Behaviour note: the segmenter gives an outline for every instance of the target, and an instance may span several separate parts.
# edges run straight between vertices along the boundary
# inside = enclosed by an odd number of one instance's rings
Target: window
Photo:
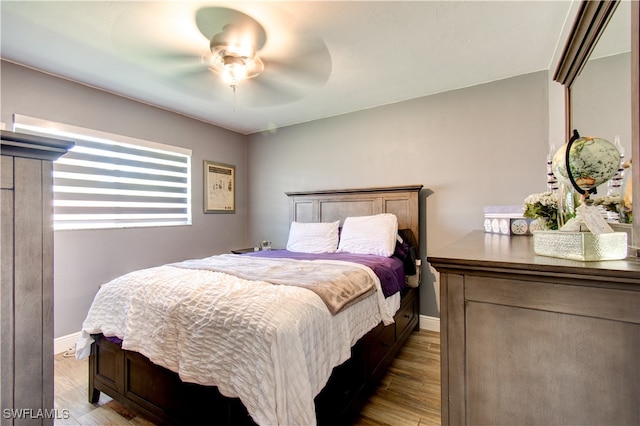
[[[48,121],[15,114],[14,119],[14,131],[71,140],[76,143],[75,147],[53,164],[54,215],[54,230],[187,225],[191,224],[191,150]]]

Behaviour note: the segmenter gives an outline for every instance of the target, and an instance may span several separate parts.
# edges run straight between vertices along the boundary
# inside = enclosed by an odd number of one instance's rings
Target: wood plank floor
[[[440,425],[440,348],[439,333],[422,330],[411,335],[356,420],[353,426],[411,426]],[[97,404],[88,403],[87,377],[88,373],[87,359],[76,361],[74,357],[67,357],[60,354],[55,356],[55,409],[68,414],[66,419],[55,419],[55,425],[130,425],[153,426],[153,424],[102,394]]]

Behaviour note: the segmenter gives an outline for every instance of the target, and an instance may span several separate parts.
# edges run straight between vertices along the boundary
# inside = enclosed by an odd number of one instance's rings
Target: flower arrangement
[[[623,204],[623,200],[621,195],[617,193],[612,194],[593,198],[593,205],[598,206],[602,206],[606,210],[612,212],[618,213]]]
[[[546,192],[542,193],[535,193],[528,196],[524,199],[525,206],[524,217],[538,219],[545,229],[556,230],[558,229],[558,195],[554,192]]]
[[[598,197],[593,198],[593,205],[597,206],[601,206],[607,211],[611,212],[618,213],[620,223],[632,223],[632,210],[626,206],[625,200],[621,194],[615,192],[609,195]]]

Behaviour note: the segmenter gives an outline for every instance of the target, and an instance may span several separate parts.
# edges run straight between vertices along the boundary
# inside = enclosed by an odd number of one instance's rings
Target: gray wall
[[[11,128],[12,114],[16,113],[192,149],[192,199],[193,225],[189,226],[107,230],[55,231],[55,261],[54,292],[55,338],[79,331],[99,285],[117,276],[133,270],[188,258],[202,257],[227,251],[245,243],[246,237],[247,208],[246,199],[246,136],[160,109],[2,61],[1,76],[1,121]],[[236,214],[203,214],[203,163],[205,159],[235,165],[237,175]]]
[[[520,205],[529,193],[546,191],[546,158],[549,135],[548,72],[539,72],[454,91],[279,129],[273,133],[254,134],[249,137],[247,168],[249,209],[248,224],[250,243],[268,238],[277,247],[284,247],[288,236],[288,202],[285,191],[419,184],[424,184],[421,218],[427,225],[421,240],[422,259],[472,230],[482,229],[483,205]],[[421,313],[439,318],[435,278],[424,265],[421,292]]]
[[[55,235],[55,338],[77,332],[99,285],[117,276],[132,270],[178,260],[220,253],[267,239],[280,247],[285,246],[288,233],[288,202],[285,191],[413,184],[423,184],[421,221],[426,223],[422,237],[421,258],[452,242],[471,230],[482,228],[482,206],[520,203],[527,194],[545,190],[545,164],[549,127],[548,74],[541,72],[280,129],[275,132],[245,136],[137,102],[24,68],[2,61],[1,121],[11,125],[13,112],[193,149],[193,225],[189,227],[79,231],[58,231]],[[237,181],[236,215],[206,215],[202,213],[202,163],[204,159],[236,165]],[[423,314],[439,317],[434,278],[425,265],[421,301]]]

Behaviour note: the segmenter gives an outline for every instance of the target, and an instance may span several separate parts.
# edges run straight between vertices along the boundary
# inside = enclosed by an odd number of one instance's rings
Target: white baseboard
[[[424,315],[420,315],[420,330],[426,330],[440,333],[440,318],[436,317],[428,316]]]
[[[54,339],[54,354],[57,354],[65,352],[70,349],[73,349],[75,352],[75,345],[81,334],[81,332],[77,332],[71,334]]]

